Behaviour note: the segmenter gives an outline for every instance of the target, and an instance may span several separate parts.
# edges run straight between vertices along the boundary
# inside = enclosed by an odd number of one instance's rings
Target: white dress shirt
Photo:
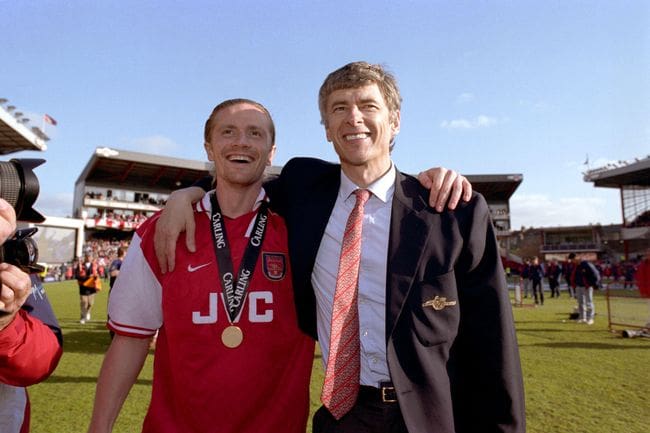
[[[380,382],[390,380],[386,358],[386,344],[385,335],[386,319],[385,314],[387,261],[390,221],[395,179],[395,167],[391,164],[390,170],[367,188],[372,194],[365,205],[362,231],[358,302],[361,350],[360,381],[361,385],[378,386]],[[341,170],[341,183],[337,198],[318,251],[311,279],[316,294],[318,335],[324,365],[326,369],[329,353],[332,309],[343,235],[347,220],[355,204],[356,196],[352,193],[358,188]]]

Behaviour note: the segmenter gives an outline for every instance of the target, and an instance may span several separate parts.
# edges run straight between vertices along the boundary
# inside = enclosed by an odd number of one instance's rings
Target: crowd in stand
[[[136,202],[158,206],[164,206],[166,202],[166,198],[157,198],[151,197],[146,193],[136,193],[134,202]],[[97,192],[89,191],[85,193],[85,196],[91,199],[106,200],[127,201],[113,195],[112,190],[107,190],[106,197],[103,192]]]
[[[145,212],[136,211],[132,213],[109,209],[101,209],[90,218],[95,221],[95,226],[101,226],[119,229],[137,229],[148,217]]]
[[[95,213],[91,215],[93,208],[88,208],[89,213],[87,218],[85,218],[88,227],[105,227],[123,230],[136,230],[153,212],[141,211],[121,210],[109,208],[102,208],[96,209]],[[152,205],[157,207],[164,206],[167,199],[163,196],[151,196],[147,193],[133,193],[133,200],[127,200],[122,197],[117,197],[110,189],[105,192],[97,191],[87,191],[84,196],[91,199],[104,200],[109,200],[138,203]]]

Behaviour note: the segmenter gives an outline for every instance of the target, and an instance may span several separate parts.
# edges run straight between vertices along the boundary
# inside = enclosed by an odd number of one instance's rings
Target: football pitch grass
[[[514,312],[524,375],[528,433],[644,433],[649,431],[650,421],[650,338],[625,339],[608,331],[606,303],[602,292],[596,292],[596,323],[591,326],[568,320],[575,304],[564,291],[559,299],[547,299],[544,306],[539,308],[515,307]],[[86,431],[92,410],[96,380],[104,354],[110,342],[105,326],[107,290],[97,294],[92,321],[84,325],[79,323],[78,289],[74,280],[60,283],[47,283],[45,287],[64,333],[64,354],[57,369],[48,380],[29,389],[32,406],[32,433],[66,433]],[[149,400],[152,381],[153,354],[149,355],[138,379],[125,403],[114,429],[116,433],[139,432]],[[323,374],[319,353],[315,354],[311,388],[312,412],[317,409]]]

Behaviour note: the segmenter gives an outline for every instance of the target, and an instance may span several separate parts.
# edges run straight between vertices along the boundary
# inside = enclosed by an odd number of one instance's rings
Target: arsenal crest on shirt
[[[286,259],[284,254],[280,253],[272,253],[262,252],[263,262],[263,270],[266,277],[271,280],[276,281],[281,280],[284,278],[286,271]]]

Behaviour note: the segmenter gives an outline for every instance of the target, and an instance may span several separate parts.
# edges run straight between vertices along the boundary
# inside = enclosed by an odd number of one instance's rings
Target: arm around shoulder
[[[155,236],[154,240],[156,256],[162,272],[173,271],[175,262],[175,258],[176,242],[181,232],[186,231],[186,245],[189,251],[195,252],[195,225],[192,204],[198,202],[204,195],[203,185],[193,186],[172,192],[168,199],[166,204],[160,215],[156,225]]]

